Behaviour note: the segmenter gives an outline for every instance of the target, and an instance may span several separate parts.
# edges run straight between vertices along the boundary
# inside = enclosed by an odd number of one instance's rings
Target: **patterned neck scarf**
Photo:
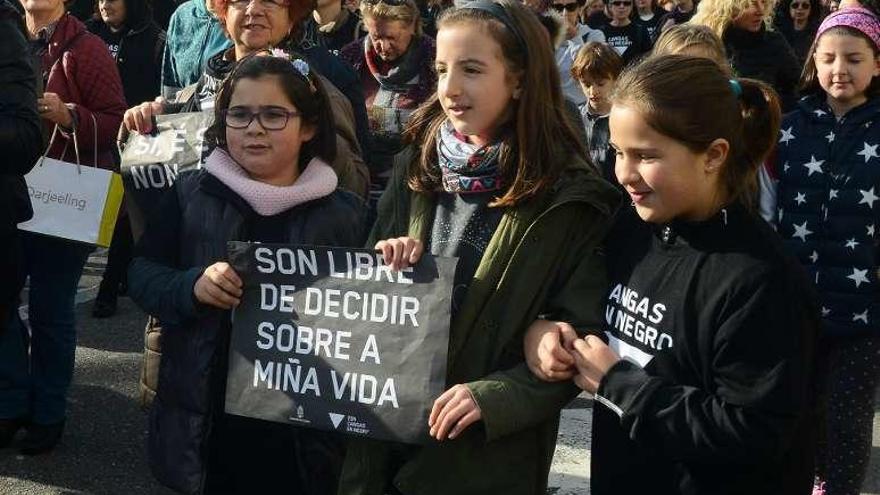
[[[413,85],[419,82],[418,77],[425,62],[423,52],[421,40],[414,36],[405,52],[396,60],[389,62],[382,60],[372,45],[370,36],[366,36],[364,40],[365,60],[367,67],[382,89],[398,92],[405,92]]]
[[[476,193],[494,191],[501,189],[503,183],[499,170],[500,141],[480,147],[471,144],[456,135],[451,123],[447,120],[441,127],[437,144],[438,163],[442,176],[442,184],[444,191],[452,193]]]

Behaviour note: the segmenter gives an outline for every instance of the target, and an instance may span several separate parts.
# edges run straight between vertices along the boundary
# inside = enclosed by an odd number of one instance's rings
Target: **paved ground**
[[[89,314],[103,260],[97,255],[91,260],[82,281],[78,307],[79,335],[74,383],[70,394],[69,425],[62,443],[52,454],[35,458],[20,457],[13,449],[0,450],[0,495],[77,495],[82,494],[171,495],[153,481],[147,468],[144,454],[145,416],[135,403],[137,380],[141,358],[143,314],[126,298],[120,299],[120,310],[116,317],[104,320],[92,319]],[[591,415],[590,401],[578,398],[564,413],[547,495],[589,495],[589,435]],[[875,420],[873,463],[863,494],[880,495],[880,412]]]

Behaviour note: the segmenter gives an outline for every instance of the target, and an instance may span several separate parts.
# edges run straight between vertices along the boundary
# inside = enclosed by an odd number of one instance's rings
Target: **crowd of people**
[[[161,484],[185,494],[280,492],[313,495],[545,494],[562,408],[584,390],[593,396],[590,493],[858,495],[867,470],[880,366],[880,170],[880,20],[875,0],[666,0],[359,0],[0,0],[0,231],[0,263],[8,276],[0,280],[0,449],[16,445],[25,456],[50,452],[63,437],[76,342],[75,293],[92,246],[17,229],[34,214],[25,177],[41,156],[112,170],[120,168],[120,150],[131,134],[155,133],[157,116],[193,112],[211,113],[201,166],[180,176],[146,218],[129,197],[117,221],[92,316],[103,319],[117,313],[117,298],[127,293],[150,317],[146,332],[161,336],[161,361],[145,367],[144,383],[151,391],[147,453],[151,470]],[[231,312],[243,300],[242,280],[227,258],[228,240],[376,249],[393,271],[406,269],[426,255],[458,258],[451,304],[445,393],[427,399],[429,444],[419,446],[337,434],[224,414]],[[18,315],[20,296],[27,282],[27,324]]]

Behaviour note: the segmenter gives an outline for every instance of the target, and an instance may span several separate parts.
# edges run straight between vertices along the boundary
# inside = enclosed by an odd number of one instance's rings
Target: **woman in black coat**
[[[122,82],[125,98],[129,107],[144,101],[151,101],[160,94],[162,58],[166,36],[155,22],[147,0],[96,0],[94,5],[95,15],[85,23],[89,31],[99,36],[107,45],[116,63]],[[100,318],[112,316],[116,312],[117,295],[125,289],[125,272],[130,261],[133,241],[128,215],[119,217],[112,241],[106,268],[92,312],[93,316]]]
[[[823,17],[819,0],[786,0],[778,4],[774,20],[777,30],[785,37],[795,54],[802,67],[809,54],[809,50],[814,39],[819,25]]]
[[[85,23],[89,31],[101,37],[107,45],[117,64],[123,85],[126,100],[129,107],[154,99],[160,92],[162,58],[166,34],[154,21],[150,7],[145,0],[96,0],[94,17]]]
[[[0,382],[9,379],[8,370],[2,365],[12,362],[13,358],[3,353],[4,349],[12,350],[10,345],[5,345],[4,334],[22,331],[17,312],[19,294],[24,282],[24,275],[21,250],[17,233],[17,224],[30,218],[32,214],[30,200],[23,176],[34,166],[42,147],[42,140],[39,116],[37,112],[37,79],[27,46],[27,36],[22,16],[9,0],[0,0],[0,62],[0,149],[4,149],[4,156],[0,163],[0,237],[3,241],[0,245],[0,312]],[[6,447],[21,424],[15,419],[8,416],[8,411],[0,410],[0,448]]]
[[[768,84],[780,95],[784,112],[793,109],[797,101],[796,88],[801,74],[801,66],[787,41],[779,32],[769,29],[772,16],[772,3],[761,0],[702,0],[698,5],[696,13],[690,22],[694,24],[707,26],[723,41],[732,67],[737,76],[759,80]]]

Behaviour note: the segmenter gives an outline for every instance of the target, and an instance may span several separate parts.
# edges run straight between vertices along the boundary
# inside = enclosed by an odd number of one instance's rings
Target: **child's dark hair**
[[[559,73],[551,56],[552,50],[546,31],[534,14],[516,0],[498,0],[494,2],[504,10],[509,18],[506,22],[519,32],[514,32],[496,17],[484,10],[465,6],[445,11],[438,21],[438,31],[453,25],[472,24],[483,30],[500,45],[502,59],[509,74],[520,78],[521,96],[510,103],[513,116],[499,136],[502,142],[499,160],[499,168],[506,188],[500,197],[491,202],[491,206],[508,207],[547,191],[570,165],[572,156],[582,157],[587,163],[587,154],[565,112]],[[437,135],[447,118],[436,93],[414,113],[407,126],[406,141],[415,145],[418,150],[408,168],[408,185],[415,191],[430,193],[440,190],[441,180],[436,151]]]
[[[284,92],[300,113],[303,125],[313,125],[316,131],[312,139],[302,144],[300,155],[300,164],[305,166],[311,158],[318,158],[329,164],[336,158],[336,137],[333,116],[328,98],[320,79],[302,59],[293,58],[308,75],[303,74],[290,59],[273,55],[267,49],[249,55],[240,60],[234,69],[223,82],[216,98],[214,122],[206,133],[206,140],[209,145],[226,149],[226,127],[224,112],[228,109],[237,83],[242,79],[257,79],[267,76],[277,76]]]
[[[775,144],[779,129],[781,114],[778,95],[764,83],[749,79],[730,80],[714,61],[704,58],[676,55],[650,56],[640,64],[625,71],[617,83],[611,97],[612,104],[626,107],[637,111],[652,129],[681,143],[696,153],[705,152],[714,140],[721,138],[729,142],[730,150],[722,171],[721,182],[729,199],[751,207],[757,191],[757,171]]]
[[[824,92],[818,80],[816,64],[814,58],[820,39],[824,36],[831,34],[845,35],[863,39],[872,49],[876,58],[880,53],[872,40],[860,31],[856,29],[845,26],[837,26],[829,29],[814,39],[801,75],[800,84],[800,90],[802,94],[822,95]],[[873,77],[868,87],[865,91],[865,95],[870,98],[880,96],[880,77]]]
[[[582,46],[577,53],[571,68],[571,74],[574,79],[578,81],[583,81],[586,77],[606,79],[617,79],[622,71],[624,66],[624,61],[616,51],[605,43],[595,42],[589,42]]]

